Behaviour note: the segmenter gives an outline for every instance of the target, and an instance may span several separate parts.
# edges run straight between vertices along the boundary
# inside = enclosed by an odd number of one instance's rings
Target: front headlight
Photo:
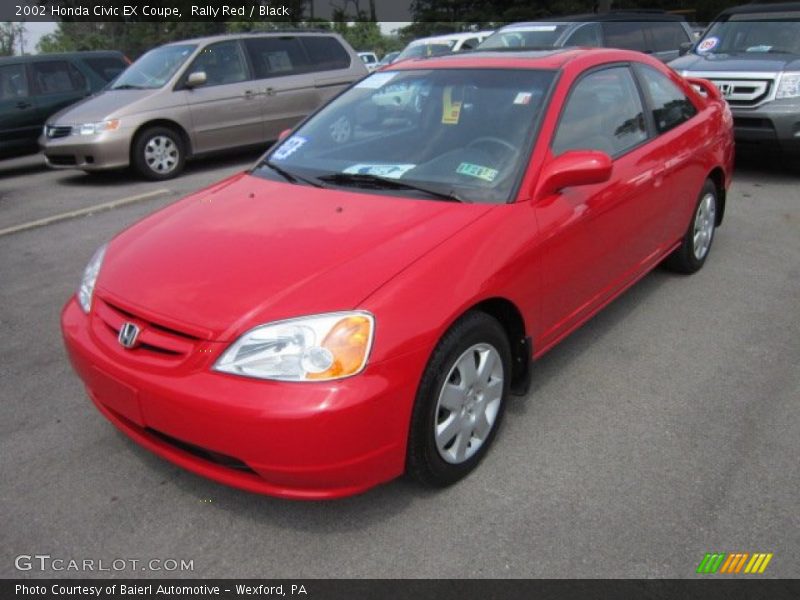
[[[77,298],[80,305],[84,312],[88,314],[90,310],[95,284],[106,252],[107,244],[103,244],[94,254],[85,269],[83,275],[77,294]]]
[[[800,72],[784,72],[781,76],[776,93],[776,99],[800,97]]]
[[[364,368],[371,348],[374,331],[374,316],[364,311],[330,313],[286,320],[256,327],[243,335],[227,349],[212,368],[218,371],[254,378],[287,381],[322,381],[340,379],[357,374]]]
[[[104,121],[91,123],[86,123],[73,127],[73,134],[84,135],[94,135],[106,131],[112,131],[117,130],[120,126],[120,119],[112,119]]]

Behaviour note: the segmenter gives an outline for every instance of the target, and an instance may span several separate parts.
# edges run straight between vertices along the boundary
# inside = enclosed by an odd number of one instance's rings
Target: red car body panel
[[[332,498],[356,493],[400,475],[404,470],[409,423],[418,383],[437,341],[462,314],[481,303],[502,303],[521,318],[535,358],[540,356],[649,271],[681,242],[703,182],[712,176],[723,191],[730,185],[733,162],[732,119],[724,101],[710,94],[704,97],[656,60],[637,53],[605,49],[560,51],[538,58],[469,55],[424,61],[425,68],[548,68],[561,70],[514,203],[496,205],[437,202],[277,183],[242,174],[194,194],[132,226],[109,243],[89,316],[71,299],[62,312],[62,329],[70,359],[96,405],[118,428],[154,452],[201,475],[251,491],[293,498]],[[699,113],[687,122],[615,159],[610,181],[545,193],[541,173],[555,158],[549,148],[563,104],[576,77],[599,64],[644,62],[671,78],[693,101]],[[356,376],[333,382],[291,383],[250,379],[211,371],[211,367],[231,342],[252,327],[280,319],[347,309],[365,309],[375,315],[375,340],[365,370]],[[115,331],[125,319],[141,326],[143,346],[130,351],[117,344]],[[396,69],[420,68],[418,61],[404,61]]]

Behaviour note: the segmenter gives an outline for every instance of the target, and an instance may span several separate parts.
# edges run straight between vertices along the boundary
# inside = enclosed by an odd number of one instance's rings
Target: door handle
[[[252,90],[245,90],[244,93],[245,98],[250,98],[256,95],[256,93]]]
[[[275,89],[271,87],[267,87],[265,90],[265,94],[268,96],[273,96],[276,94],[276,90]]]
[[[28,108],[32,106],[33,105],[29,102],[23,101],[19,101],[16,105],[17,108],[22,109]]]

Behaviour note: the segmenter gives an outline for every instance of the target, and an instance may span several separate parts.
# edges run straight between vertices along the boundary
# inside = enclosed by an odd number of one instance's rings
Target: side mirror
[[[291,133],[293,129],[283,129],[285,130],[281,131],[278,137],[278,141],[282,141],[288,137]]]
[[[612,157],[603,152],[591,150],[579,150],[564,153],[547,164],[542,171],[540,178],[536,198],[541,199],[552,195],[565,188],[570,187],[603,183],[609,180],[613,169]]]
[[[684,42],[680,44],[679,49],[679,56],[683,56],[687,54],[692,48],[695,44],[692,42]]]
[[[186,85],[188,88],[192,88],[204,85],[207,81],[207,74],[203,71],[197,71],[191,73],[188,77],[186,81]]]

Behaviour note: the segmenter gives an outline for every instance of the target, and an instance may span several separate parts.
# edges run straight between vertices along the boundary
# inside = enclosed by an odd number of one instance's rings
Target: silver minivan
[[[155,180],[168,179],[180,173],[187,158],[230,148],[261,144],[276,139],[283,130],[291,127],[347,86],[365,76],[368,70],[356,53],[340,35],[326,32],[265,33],[217,36],[170,43],[149,51],[131,65],[103,91],[48,118],[39,141],[48,165],[57,168],[77,168],[88,172],[132,166],[144,177]],[[337,122],[333,136],[344,136],[350,124]]]

